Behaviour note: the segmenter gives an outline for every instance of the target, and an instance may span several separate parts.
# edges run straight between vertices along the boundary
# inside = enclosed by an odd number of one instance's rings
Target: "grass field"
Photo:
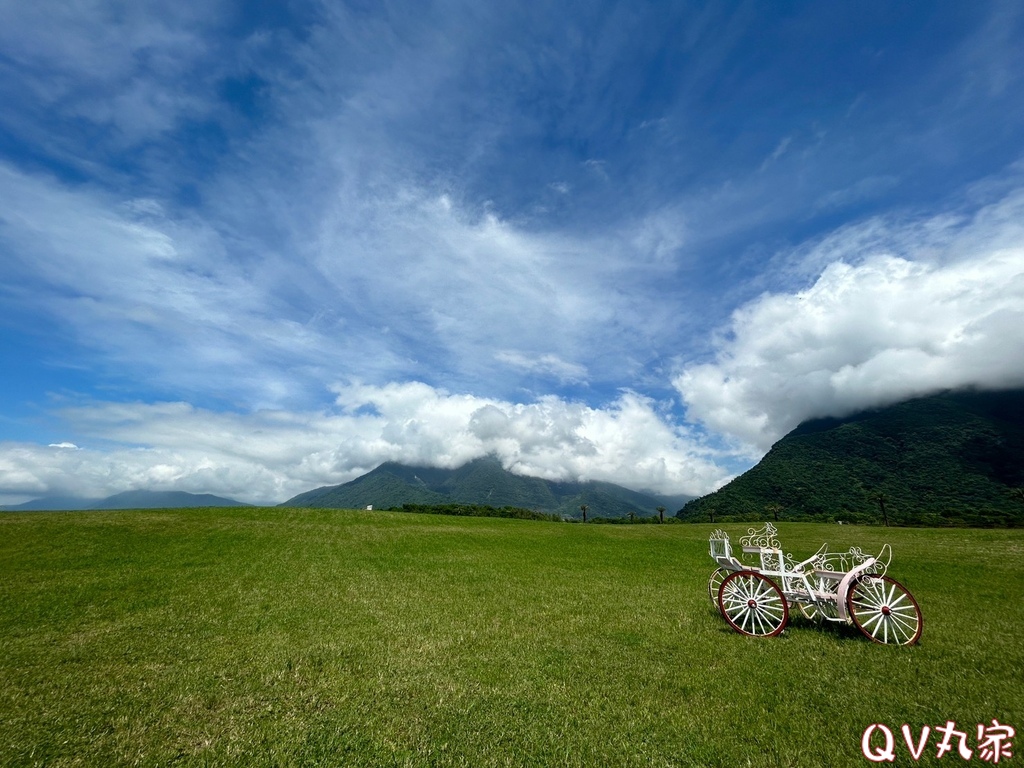
[[[1009,765],[1024,759],[1024,530],[887,529],[780,523],[786,549],[807,556],[825,540],[835,547],[894,545],[891,573],[914,592],[926,616],[922,642],[911,648],[877,646],[845,628],[794,621],[779,639],[739,637],[712,609],[705,592],[710,569],[706,525],[597,526],[392,513],[250,508],[0,515],[0,765],[709,766],[868,766],[860,751],[860,735],[870,722],[918,727],[954,720],[967,732],[994,718],[1018,728],[1020,745]],[[932,745],[921,764],[963,764],[955,752],[938,762]],[[914,765],[902,746],[896,765]],[[736,538],[745,526],[724,526]]]

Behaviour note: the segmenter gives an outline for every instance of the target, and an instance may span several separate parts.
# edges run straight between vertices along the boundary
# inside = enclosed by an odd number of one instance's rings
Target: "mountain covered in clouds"
[[[296,496],[280,506],[318,508],[364,508],[371,505],[377,509],[397,508],[405,504],[441,505],[454,503],[479,504],[495,507],[511,506],[570,517],[581,517],[580,505],[588,505],[588,517],[625,517],[631,512],[643,515],[655,515],[660,505],[671,511],[686,501],[688,497],[667,497],[635,491],[610,483],[596,481],[580,482],[561,482],[517,475],[504,469],[499,460],[493,457],[484,457],[455,469],[410,466],[389,462],[346,484],[319,488]]]
[[[1024,389],[998,392],[953,392],[918,399],[840,419],[822,419],[805,422],[777,442],[759,464],[714,493],[688,502],[676,516],[687,521],[772,520],[811,520],[883,523],[883,505],[890,525],[1024,525]]]
[[[52,496],[33,500],[17,505],[2,506],[0,509],[8,511],[82,510],[113,510],[134,509],[250,506],[239,501],[209,494],[196,494],[179,491],[158,491],[136,490],[123,492],[101,499],[92,499],[63,496]]]

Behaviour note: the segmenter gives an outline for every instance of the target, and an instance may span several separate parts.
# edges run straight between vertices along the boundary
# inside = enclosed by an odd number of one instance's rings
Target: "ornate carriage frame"
[[[735,631],[751,636],[774,636],[781,633],[789,621],[790,606],[795,606],[807,619],[853,624],[866,636],[876,643],[907,645],[918,643],[923,627],[923,618],[917,601],[904,586],[886,574],[892,555],[890,545],[884,545],[878,555],[871,556],[855,546],[844,552],[829,552],[825,543],[811,557],[800,561],[784,552],[773,525],[767,522],[761,529],[750,529],[740,540],[742,555],[757,555],[757,565],[746,564],[736,557],[727,534],[719,528],[709,538],[709,552],[717,566],[710,576],[708,590],[711,601]]]

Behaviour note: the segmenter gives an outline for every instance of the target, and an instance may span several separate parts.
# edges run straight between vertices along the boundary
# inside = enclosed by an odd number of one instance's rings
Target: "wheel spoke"
[[[895,586],[891,585],[885,596],[885,603],[891,606],[894,601],[894,597],[897,591]]]
[[[759,629],[759,633],[763,633],[771,630],[766,630],[769,624],[763,611],[758,608],[753,609],[757,619]]]
[[[896,622],[892,622],[891,624],[894,636],[899,637],[901,643],[905,642],[908,638],[912,637],[913,633],[909,628]]]
[[[894,611],[891,615],[893,625],[900,627],[908,632],[916,631],[917,623],[916,621],[910,619],[910,617],[897,615]]]
[[[749,609],[750,621],[750,629],[755,634],[761,634],[763,630],[761,618],[756,609]]]
[[[757,613],[758,624],[762,633],[770,631],[772,626],[763,613],[762,611]]]
[[[882,621],[883,617],[883,613],[879,612],[875,614],[870,614],[868,619],[863,622],[863,627],[873,634],[875,634],[878,627]]]

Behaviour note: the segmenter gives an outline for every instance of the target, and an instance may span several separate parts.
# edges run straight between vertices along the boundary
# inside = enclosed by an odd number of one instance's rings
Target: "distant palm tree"
[[[708,509],[710,517],[710,522],[713,524],[715,521],[714,517],[716,509],[714,505],[708,505]]]
[[[876,500],[879,505],[883,518],[884,524],[887,528],[889,525],[885,505],[887,498],[885,494],[880,492],[873,496],[874,500]]]
[[[630,510],[628,514],[630,522],[634,522],[634,519],[635,515],[634,511]]]
[[[770,504],[765,506],[765,510],[773,513],[774,519],[777,523],[778,519],[778,513],[785,508],[778,504]]]
[[[659,514],[659,519],[660,523],[664,523],[664,513],[667,509],[663,506],[659,506],[656,508]]]
[[[584,504],[580,506],[583,516],[583,522],[586,523],[587,521],[587,515],[588,505]]]
[[[1024,487],[1017,487],[1009,489],[1009,493],[1014,497],[1024,503]]]

